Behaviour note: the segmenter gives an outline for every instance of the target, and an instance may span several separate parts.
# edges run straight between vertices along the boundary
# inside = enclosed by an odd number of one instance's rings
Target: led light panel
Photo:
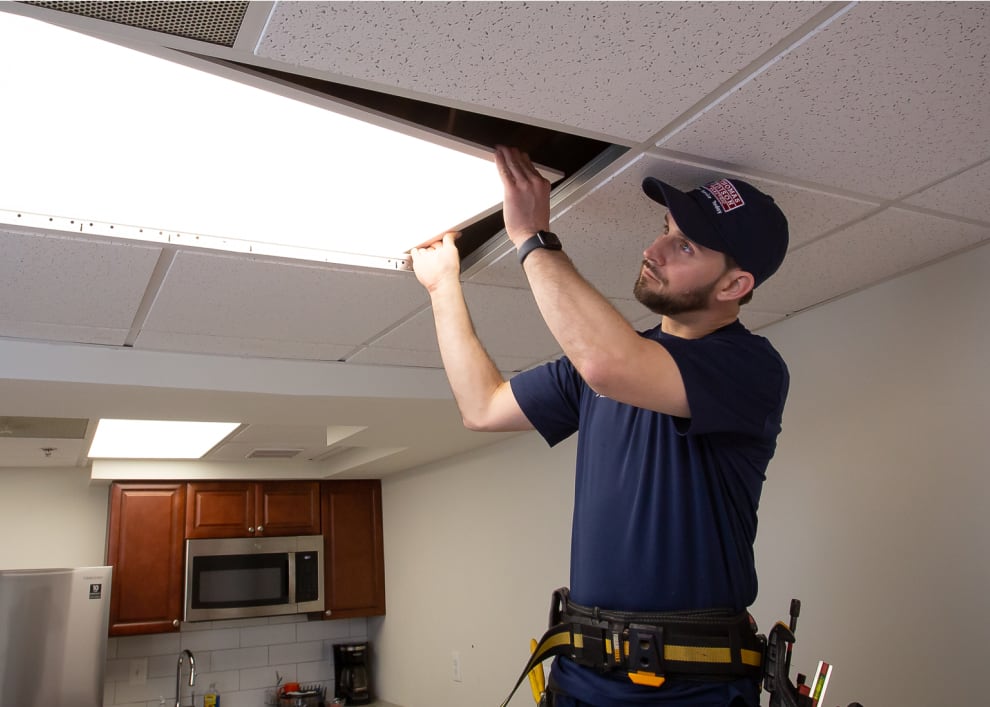
[[[94,459],[199,459],[237,428],[240,423],[215,422],[135,420],[117,419],[100,419],[87,457]]]
[[[315,260],[396,267],[408,250],[499,208],[503,193],[490,151],[268,80],[257,78],[160,48],[140,51],[26,17],[0,12],[0,94],[5,98],[2,118],[5,146],[0,181],[0,222],[117,237]]]

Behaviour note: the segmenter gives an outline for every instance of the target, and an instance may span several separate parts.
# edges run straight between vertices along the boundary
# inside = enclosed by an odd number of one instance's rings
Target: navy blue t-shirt
[[[660,332],[659,326],[641,334],[665,347],[676,361],[686,389],[691,418],[678,418],[617,402],[593,392],[566,358],[519,374],[511,380],[512,392],[530,422],[552,447],[579,430],[571,555],[570,588],[574,602],[613,610],[664,611],[710,608],[745,609],[756,599],[757,585],[753,547],[757,526],[756,513],[767,466],[774,452],[789,382],[786,364],[765,338],[752,334],[738,321],[699,339],[683,339]],[[569,664],[555,668],[555,678],[566,691],[597,704],[651,704],[679,692],[672,683],[658,690],[636,686],[615,675],[603,681],[594,673]],[[726,690],[726,685],[707,685],[708,690]]]

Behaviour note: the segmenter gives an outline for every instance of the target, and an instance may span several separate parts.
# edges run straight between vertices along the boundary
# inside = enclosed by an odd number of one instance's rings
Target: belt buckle
[[[609,633],[609,625],[606,621],[589,618],[570,616],[569,618],[571,634],[571,659],[580,665],[591,667],[603,672],[611,668],[611,658],[606,646]]]
[[[635,684],[659,687],[665,682],[663,666],[663,628],[659,626],[630,623],[628,627],[628,647],[627,668],[629,679]]]

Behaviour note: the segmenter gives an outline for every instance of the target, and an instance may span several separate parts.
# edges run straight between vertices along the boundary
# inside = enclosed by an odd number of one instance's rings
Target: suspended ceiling
[[[84,17],[76,6],[204,6],[200,3],[3,3],[0,10],[38,17],[138,47],[157,47],[249,66],[396,112],[432,104],[448,116],[492,121],[472,139],[567,152],[567,145],[608,147],[606,165],[555,194],[553,227],[584,275],[638,328],[654,322],[630,294],[641,251],[656,235],[663,213],[638,190],[648,173],[687,188],[720,174],[740,176],[773,194],[791,221],[791,248],[783,267],[744,309],[742,320],[754,330],[981,244],[990,239],[990,30],[990,3],[507,3],[253,2],[214,4],[237,20],[235,38],[220,38],[216,17]],[[0,419],[132,417],[242,420],[246,428],[208,456],[208,465],[93,470],[96,475],[135,474],[276,477],[382,476],[504,439],[462,429],[443,376],[427,297],[411,274],[228,255],[17,227],[0,227]],[[499,224],[485,223],[463,274],[476,327],[498,365],[509,374],[553,357],[560,351],[544,327]],[[0,434],[0,466],[83,466],[92,425],[84,439]],[[247,148],[278,150],[283,124]],[[264,174],[277,201],[282,174]]]

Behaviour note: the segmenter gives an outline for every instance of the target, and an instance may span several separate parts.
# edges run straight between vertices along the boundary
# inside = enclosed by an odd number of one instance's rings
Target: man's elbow
[[[597,393],[611,398],[610,393],[614,393],[617,384],[621,377],[616,375],[617,371],[621,370],[619,363],[600,355],[592,357],[575,365],[582,378],[589,387]]]
[[[497,427],[488,419],[482,416],[473,416],[462,413],[461,419],[464,427],[469,430],[482,432],[497,431]]]

